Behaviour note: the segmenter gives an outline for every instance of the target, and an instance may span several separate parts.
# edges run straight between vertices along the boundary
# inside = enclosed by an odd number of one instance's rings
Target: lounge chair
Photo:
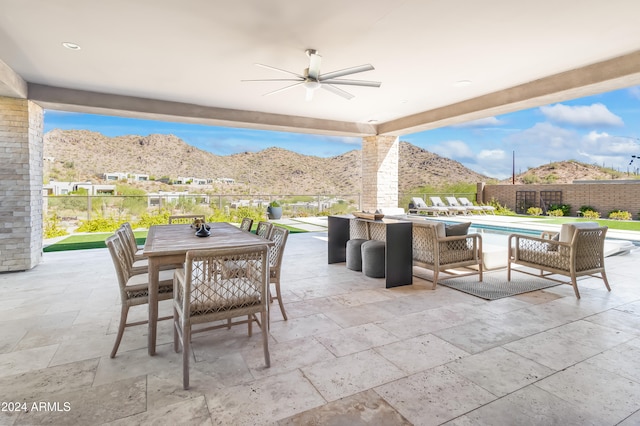
[[[409,207],[408,211],[409,213],[418,214],[422,213],[431,214],[437,216],[442,213],[443,214],[449,214],[449,210],[445,207],[435,206],[427,206],[426,202],[422,198],[418,197],[413,197],[412,202]]]
[[[448,203],[448,207],[460,207],[464,208],[464,210],[463,214],[469,214],[474,212],[472,211],[476,211],[478,210],[474,208],[469,206],[465,206],[461,205],[455,197],[451,196],[449,197],[445,197],[446,202]]]
[[[478,205],[477,208],[481,209],[484,214],[485,212],[485,214],[489,212],[495,215],[495,208],[492,206],[482,205]],[[474,206],[466,197],[459,197],[458,200],[459,200],[461,205],[464,206]]]
[[[447,209],[450,215],[451,214],[457,214],[459,213],[466,214],[466,208],[461,206],[448,206],[444,203],[440,197],[436,196],[432,196],[430,197],[429,197],[433,205],[439,207],[443,207]]]
[[[467,198],[463,197],[459,197],[458,199],[459,205],[466,207],[468,211],[472,213],[483,214],[485,213],[485,208],[484,210],[483,206],[475,205],[468,200]]]

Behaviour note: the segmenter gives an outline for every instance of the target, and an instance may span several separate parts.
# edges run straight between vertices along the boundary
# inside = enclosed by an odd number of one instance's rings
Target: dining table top
[[[225,222],[213,222],[208,224],[210,228],[210,237],[196,237],[196,229],[187,224],[155,225],[150,227],[143,251],[144,255],[148,257],[177,255],[185,253],[190,250],[214,248],[221,248],[247,246],[259,244],[273,245],[272,241],[242,230],[236,226]]]

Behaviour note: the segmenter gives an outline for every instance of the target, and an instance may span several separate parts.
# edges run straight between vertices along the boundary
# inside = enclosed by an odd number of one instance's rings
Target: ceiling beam
[[[28,87],[26,82],[12,69],[1,60],[0,61],[0,96],[26,99],[28,92]]]
[[[508,113],[615,90],[640,84],[640,50],[632,53],[569,71],[557,74],[503,90],[464,101],[378,124],[379,135],[403,135],[451,125],[496,115]]]
[[[356,123],[268,113],[255,111],[246,111],[151,99],[70,89],[34,84],[29,84],[29,99],[46,109],[117,116],[132,118],[243,128],[341,136],[357,137],[376,134],[375,126],[365,123]]]

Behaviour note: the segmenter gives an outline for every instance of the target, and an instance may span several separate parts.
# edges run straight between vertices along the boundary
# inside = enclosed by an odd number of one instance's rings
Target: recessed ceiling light
[[[81,48],[80,46],[74,43],[70,42],[63,42],[62,45],[66,48],[72,50],[80,50]]]
[[[470,85],[473,83],[469,80],[461,80],[454,83],[453,84],[454,87],[465,87]]]

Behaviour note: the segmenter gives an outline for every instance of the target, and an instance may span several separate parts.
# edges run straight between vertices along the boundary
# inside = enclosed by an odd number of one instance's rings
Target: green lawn
[[[44,252],[51,252],[73,250],[91,249],[98,248],[106,248],[105,240],[114,233],[110,232],[108,233],[92,233],[76,235],[72,235],[58,242],[48,246],[43,249]],[[134,231],[138,245],[142,245],[146,242],[147,230],[143,231]],[[307,232],[305,230],[284,225],[277,225],[289,229],[290,233],[296,233]],[[255,225],[252,231],[255,232]]]
[[[106,248],[105,240],[114,233],[111,232],[109,233],[92,233],[88,234],[72,235],[58,242],[44,248],[43,252],[50,252],[72,250],[90,249],[97,248]],[[146,240],[147,231],[135,231],[136,240],[139,245],[144,244]]]
[[[523,215],[517,215],[519,217],[541,221],[548,224],[560,224],[574,222],[597,222],[602,226],[606,226],[610,229],[630,231],[640,231],[640,221],[636,220],[630,221],[624,221],[604,219],[589,219],[573,217],[547,217]]]

